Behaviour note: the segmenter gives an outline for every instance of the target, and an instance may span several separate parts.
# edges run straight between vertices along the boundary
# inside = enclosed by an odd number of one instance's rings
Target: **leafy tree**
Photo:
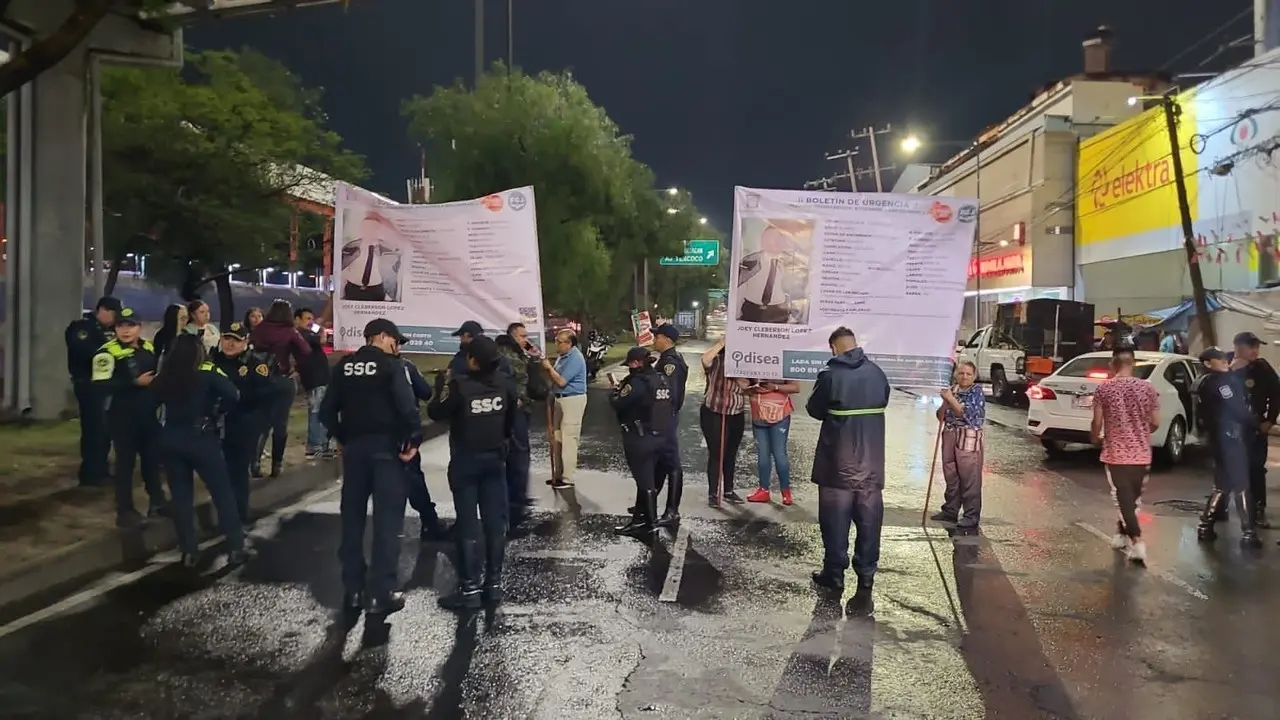
[[[452,87],[437,87],[429,97],[414,97],[404,104],[412,140],[431,148],[435,200],[448,201],[477,197],[512,187],[531,185],[535,188],[544,300],[548,307],[582,316],[586,321],[616,322],[632,304],[632,271],[644,258],[679,253],[684,240],[693,236],[692,216],[687,208],[668,214],[669,202],[657,193],[651,171],[632,157],[629,137],[624,135],[570,74],[544,72],[532,76],[498,64],[482,77],[475,92],[460,83]]]
[[[327,176],[357,182],[364,174],[362,159],[342,149],[340,137],[326,129],[308,100],[292,106],[280,99],[283,87],[300,88],[287,70],[260,56],[245,57],[234,52],[210,52],[188,55],[189,82],[177,71],[113,68],[104,77],[103,142],[108,251],[117,261],[129,252],[148,254],[148,276],[179,289],[184,300],[197,297],[201,288],[212,281],[220,294],[222,317],[233,317],[229,264],[238,263],[241,271],[287,263],[292,210],[288,203],[289,193],[327,187]],[[267,83],[263,78],[289,79],[293,84]],[[311,232],[303,223],[299,239]]]
[[[0,66],[0,97],[6,96],[34,79],[40,74],[56,65],[88,38],[93,29],[111,13],[135,14],[161,11],[171,4],[173,0],[73,0],[71,10],[58,28],[11,56],[9,61]],[[2,0],[0,4],[0,18],[5,15],[10,4],[9,0]]]

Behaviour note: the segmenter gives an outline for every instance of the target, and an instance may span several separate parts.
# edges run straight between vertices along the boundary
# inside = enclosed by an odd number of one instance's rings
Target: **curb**
[[[989,415],[986,419],[987,424],[1007,429],[1022,430],[1025,428],[1020,424],[1013,424],[995,419]],[[893,389],[906,395],[919,398],[928,396],[911,389],[903,387],[894,387]]]
[[[125,571],[137,570],[156,554],[177,548],[172,521],[160,520],[131,531],[110,530],[26,563],[0,575],[0,618],[19,617],[46,605],[44,601],[64,594],[114,570]],[[251,487],[251,509],[260,517],[293,503],[310,493],[340,478],[340,462],[335,460],[299,468],[274,479],[264,478],[253,481]],[[198,540],[202,542],[218,535],[211,501],[206,499],[195,506]],[[424,427],[424,441],[447,433],[447,424],[432,422]]]

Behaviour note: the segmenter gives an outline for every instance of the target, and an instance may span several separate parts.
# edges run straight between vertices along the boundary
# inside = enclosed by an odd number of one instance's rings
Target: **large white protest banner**
[[[813,380],[830,359],[829,334],[842,325],[854,330],[860,346],[883,368],[893,385],[934,387],[948,383],[978,211],[977,200],[877,193],[841,193],[737,188],[735,198],[729,312],[726,334],[727,375],[734,377]]]
[[[395,204],[361,189],[341,183],[336,187],[334,265],[338,269],[334,290],[335,350],[353,350],[364,344],[363,329],[368,320],[382,316],[395,322],[409,339],[405,352],[455,353],[460,344],[452,334],[467,320],[477,320],[488,332],[503,331],[511,321],[525,323],[531,342],[543,346],[543,308],[533,187],[513,189],[473,200],[425,205]]]

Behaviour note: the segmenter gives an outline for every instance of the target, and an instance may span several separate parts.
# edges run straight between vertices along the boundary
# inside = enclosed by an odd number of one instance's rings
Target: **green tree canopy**
[[[656,191],[652,171],[632,157],[629,140],[569,73],[527,74],[498,65],[483,76],[474,92],[462,84],[436,88],[429,97],[416,96],[404,104],[412,139],[430,149],[433,199],[450,201],[477,197],[514,187],[532,185],[535,189],[544,300],[548,307],[616,324],[632,303],[633,271],[645,258],[680,254],[684,240],[695,237],[698,215],[687,199],[674,201]]]
[[[232,316],[228,266],[234,262],[246,269],[287,263],[292,193],[326,190],[330,177],[357,182],[364,176],[363,159],[343,149],[339,137],[323,125],[316,95],[304,90],[288,70],[256,53],[245,55],[226,51],[189,54],[186,72],[112,67],[104,76],[104,184],[109,254],[118,259],[128,252],[148,254],[148,276],[178,288],[187,299],[210,281],[217,283],[224,317]],[[300,228],[302,239],[314,232],[310,219]]]

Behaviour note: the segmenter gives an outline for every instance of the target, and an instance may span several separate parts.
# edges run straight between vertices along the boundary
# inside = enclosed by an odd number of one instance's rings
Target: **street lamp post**
[[[981,299],[981,256],[983,245],[981,241],[981,219],[982,209],[981,190],[982,146],[978,141],[931,141],[934,146],[950,146],[973,147],[975,156],[975,196],[979,206],[975,224],[975,232],[973,246],[973,256],[975,260],[975,298],[975,331],[982,326]],[[926,142],[914,134],[906,136],[900,143],[900,150],[906,154],[911,155],[923,148]]]

